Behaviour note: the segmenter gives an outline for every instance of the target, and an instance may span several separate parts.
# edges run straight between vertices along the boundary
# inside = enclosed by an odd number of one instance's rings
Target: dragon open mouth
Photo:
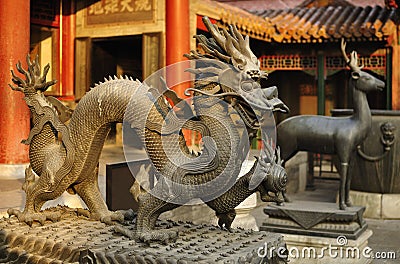
[[[260,126],[257,116],[261,115],[260,114],[259,111],[253,111],[251,107],[243,100],[242,99],[240,103],[233,104],[233,108],[237,111],[241,118],[244,122],[246,126],[252,129],[258,129]]]
[[[229,101],[234,108],[238,113],[246,125],[247,126],[252,129],[258,129],[260,126],[260,119],[266,111],[271,111],[273,112],[278,111],[286,113],[289,112],[289,108],[278,98],[277,99],[277,94],[267,98],[261,88],[257,91],[261,91],[261,96],[257,96],[260,92],[250,93],[250,95],[234,97],[230,97],[228,101]],[[269,89],[276,89],[276,87],[272,87]]]
[[[278,111],[286,113],[289,112],[289,108],[278,98],[278,91],[276,86],[265,88],[256,88],[251,91],[241,94],[241,95],[253,109],[260,110]]]

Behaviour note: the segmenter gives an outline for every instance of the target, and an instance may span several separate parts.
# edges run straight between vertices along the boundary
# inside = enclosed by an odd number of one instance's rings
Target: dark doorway
[[[97,39],[93,39],[92,43],[91,66],[91,86],[98,82],[103,81],[105,77],[117,75],[126,75],[136,79],[142,80],[142,35],[136,35],[134,36],[116,37]]]
[[[105,78],[116,75],[117,76],[124,76],[126,75],[135,79],[142,80],[142,35],[136,35],[132,36],[115,37],[105,38],[97,38],[92,40],[90,80],[90,86],[94,87],[96,83],[103,82]],[[106,144],[111,144],[116,143],[116,136],[117,132],[116,125],[114,124],[106,141]]]

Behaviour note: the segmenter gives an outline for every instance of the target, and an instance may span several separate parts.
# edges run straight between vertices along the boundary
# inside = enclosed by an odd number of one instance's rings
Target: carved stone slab
[[[368,228],[363,216],[366,207],[361,207],[357,206],[349,207],[345,210],[340,210],[335,203],[300,201],[294,201],[296,202],[286,203],[282,206],[272,205],[267,206],[263,211],[269,216],[265,221],[259,230],[282,233],[329,237],[337,237],[343,235],[350,239],[356,239]]]
[[[53,223],[48,221],[44,226],[34,223],[32,227],[20,222],[14,217],[0,219],[0,263],[262,263],[286,263],[275,254],[271,259],[261,259],[257,252],[260,247],[265,247],[265,242],[270,247],[286,247],[281,235],[264,232],[258,232],[236,229],[231,233],[210,225],[196,225],[186,222],[158,221],[157,228],[179,230],[179,237],[177,241],[167,245],[155,244],[149,245],[142,243],[136,242],[114,232],[114,226],[106,225],[97,221],[90,221],[82,216],[76,216],[75,210],[63,207],[56,210],[63,210],[63,220]],[[130,225],[132,229],[134,225]]]

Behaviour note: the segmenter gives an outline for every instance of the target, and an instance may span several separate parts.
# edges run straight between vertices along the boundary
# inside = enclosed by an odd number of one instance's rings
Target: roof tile
[[[310,0],[305,1],[301,4],[294,5],[295,1],[291,0],[256,1],[258,0],[232,2],[228,1],[221,3],[208,0],[205,0],[200,2],[217,13],[220,26],[226,26],[230,24],[236,24],[239,31],[254,38],[261,39],[268,42],[282,42],[286,43],[293,42],[297,43],[318,42],[335,42],[341,38],[351,39],[354,41],[377,40],[384,40],[396,31],[396,26],[399,25],[399,20],[396,14],[396,9],[383,7],[377,2],[383,2],[383,0],[329,0],[324,1]],[[267,2],[277,4],[277,3],[290,8],[273,9],[269,8],[265,8]],[[239,8],[245,4],[253,3],[252,9],[257,11],[249,12]],[[326,1],[327,6],[316,5]],[[366,4],[375,3],[372,5],[362,6],[362,1]]]
[[[395,31],[398,20],[395,9],[382,8],[381,6],[364,6],[366,7],[346,5],[348,6],[306,7],[298,7],[291,9],[278,10],[266,12],[259,12],[260,16],[270,22],[269,26],[276,30],[265,30],[272,35],[271,39],[278,42],[310,42],[335,41],[335,39],[345,38],[359,40],[366,39],[382,40],[387,37]]]

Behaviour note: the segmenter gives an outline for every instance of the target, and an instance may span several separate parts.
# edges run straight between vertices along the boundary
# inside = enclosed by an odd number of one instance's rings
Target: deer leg
[[[346,188],[347,179],[348,163],[346,162],[342,162],[341,165],[341,169],[339,195],[339,206],[341,210],[345,210],[347,206],[346,206],[345,202],[345,198]]]
[[[345,193],[345,203],[347,207],[351,207],[352,205],[350,198],[350,193],[349,195],[350,191],[351,181],[352,175],[347,173],[347,170],[348,166],[347,166],[346,170],[347,176],[346,176]]]

